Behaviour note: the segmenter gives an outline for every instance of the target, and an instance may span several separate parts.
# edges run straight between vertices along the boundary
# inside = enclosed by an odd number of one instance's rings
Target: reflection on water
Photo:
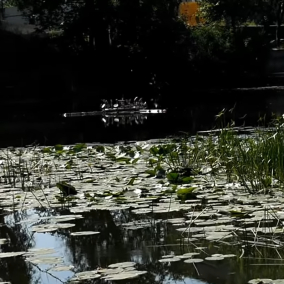
[[[127,280],[121,283],[166,284],[180,283],[203,284],[207,283],[222,284],[243,284],[254,278],[273,278],[274,274],[279,278],[284,278],[284,272],[281,268],[283,263],[276,253],[274,257],[270,250],[270,259],[266,258],[259,259],[253,256],[240,258],[242,247],[237,245],[232,246],[229,242],[210,242],[203,240],[192,243],[179,241],[181,233],[176,230],[174,225],[169,225],[166,219],[184,216],[182,212],[140,215],[134,214],[129,210],[121,210],[111,211],[101,210],[82,213],[84,218],[73,220],[75,227],[67,229],[61,229],[54,233],[31,233],[31,225],[45,223],[55,215],[68,214],[68,210],[45,211],[41,210],[29,210],[21,213],[17,212],[1,219],[5,225],[0,228],[1,237],[9,237],[10,243],[1,246],[2,251],[26,250],[30,248],[53,248],[56,252],[47,256],[55,256],[62,260],[62,264],[74,267],[67,271],[56,272],[52,270],[58,264],[35,264],[25,261],[25,257],[18,257],[1,259],[0,277],[5,281],[27,284],[38,283],[66,283],[76,272],[104,268],[113,263],[132,261],[136,262],[138,270],[146,270],[148,273],[136,279]],[[161,263],[157,261],[164,256],[173,254],[180,255],[189,252],[201,252],[196,258],[204,258],[215,253],[235,253],[237,257],[227,258],[220,261],[206,261],[194,264],[188,264],[181,261],[174,263]],[[128,221],[149,223],[144,228],[136,229],[126,229],[125,225]],[[75,231],[100,231],[99,235],[73,237],[69,234]],[[99,279],[89,283],[103,284],[105,280]],[[17,273],[13,272],[17,266]],[[24,217],[25,222],[20,222]]]
[[[279,92],[247,92],[234,94],[228,93],[198,94],[189,92],[185,94],[185,102],[178,102],[179,108],[173,107],[177,104],[174,94],[167,105],[162,107],[167,109],[167,113],[151,114],[144,114],[140,117],[121,118],[119,117],[102,117],[97,115],[98,112],[93,111],[91,105],[86,102],[80,109],[73,109],[84,116],[67,117],[63,117],[64,110],[60,113],[55,113],[51,108],[45,112],[33,114],[31,111],[24,114],[12,114],[8,116],[6,111],[4,116],[0,114],[0,130],[1,134],[0,147],[15,146],[25,146],[33,143],[43,145],[68,144],[94,142],[111,143],[119,141],[136,140],[144,140],[160,138],[170,135],[174,135],[182,131],[193,134],[200,130],[207,130],[215,126],[215,115],[219,113],[223,108],[230,109],[235,106],[234,114],[231,118],[236,121],[237,124],[256,125],[260,116],[269,115],[273,112],[279,114],[284,113],[284,104],[283,93]],[[245,119],[240,118],[246,115]],[[91,113],[95,115],[88,115]]]
[[[62,114],[52,114],[40,116],[35,116],[28,114],[24,116],[12,118],[4,118],[0,120],[0,130],[1,134],[0,147],[17,146],[21,147],[32,144],[46,145],[67,144],[100,142],[103,143],[112,143],[120,141],[138,141],[163,138],[167,136],[179,134],[182,132],[193,134],[200,130],[208,130],[215,126],[215,115],[224,108],[231,108],[233,104],[228,104],[216,105],[212,104],[208,105],[190,106],[182,110],[170,110],[166,113],[152,114],[144,114],[120,117],[121,116],[99,116],[63,117]],[[249,105],[244,106],[237,106],[233,118],[237,124],[256,125],[259,116],[265,114],[265,107],[249,112]],[[245,120],[240,118],[247,114]]]
[[[147,119],[147,115],[143,114],[134,114],[132,115],[106,115],[102,116],[102,121],[106,127],[113,125],[116,125],[117,127],[127,125],[139,125],[143,124],[146,119]]]

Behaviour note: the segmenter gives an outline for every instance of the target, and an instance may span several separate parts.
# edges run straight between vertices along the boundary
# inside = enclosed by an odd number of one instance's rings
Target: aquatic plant
[[[211,131],[201,132],[195,137],[189,137],[186,143],[185,138],[174,147],[175,151],[167,152],[165,160],[170,169],[174,169],[180,172],[190,170],[190,174],[193,175],[199,172],[206,174],[210,173],[211,177],[222,174],[226,174],[228,182],[241,182],[249,193],[258,193],[263,190],[267,190],[273,186],[278,186],[283,187],[284,183],[284,117],[275,117],[271,122],[268,128],[264,128],[260,127],[253,130],[242,127],[235,127],[233,120],[227,123],[224,118],[227,110],[223,110],[217,115],[218,123],[220,127]]]

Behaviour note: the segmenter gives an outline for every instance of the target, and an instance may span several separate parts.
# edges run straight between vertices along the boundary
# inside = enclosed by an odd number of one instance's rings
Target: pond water
[[[37,224],[44,224],[54,216],[71,213],[67,210],[34,210],[18,212],[5,218],[6,227],[1,229],[1,238],[9,236],[11,242],[1,247],[3,252],[33,249],[51,249],[51,252],[43,252],[38,255],[30,257],[18,257],[2,259],[0,273],[2,279],[14,283],[66,283],[73,277],[75,272],[106,268],[111,264],[126,262],[135,262],[136,270],[148,272],[135,279],[119,281],[123,283],[165,283],[189,283],[198,284],[212,283],[217,284],[226,283],[241,284],[255,278],[284,278],[283,266],[284,262],[275,249],[267,247],[259,248],[259,252],[251,247],[251,252],[241,257],[243,245],[237,242],[235,238],[217,238],[215,242],[202,239],[198,240],[185,239],[181,241],[182,233],[176,229],[184,226],[184,224],[174,223],[173,218],[180,218],[185,216],[185,212],[175,212],[151,214],[134,214],[129,210],[96,210],[82,214],[82,218],[71,221],[76,226],[71,229],[60,229],[52,233],[32,233],[31,228]],[[75,231],[97,231],[101,234],[75,237],[70,234]],[[170,259],[174,256],[186,256],[175,262],[159,262],[165,258]],[[194,258],[200,258],[202,262],[187,263],[183,261]],[[106,283],[107,281],[99,279],[91,282],[85,281],[79,283]],[[213,259],[208,258],[217,254],[229,256]],[[61,271],[56,271],[58,267],[63,267]],[[185,255],[192,252],[194,256]],[[17,273],[14,272],[17,266]]]
[[[163,284],[184,283],[241,284],[253,279],[265,278],[284,279],[283,261],[284,251],[283,229],[284,209],[284,194],[280,191],[273,196],[261,194],[252,196],[245,192],[243,186],[237,183],[228,183],[223,176],[212,177],[207,173],[195,175],[192,184],[187,177],[178,188],[195,188],[197,193],[183,203],[177,197],[169,178],[161,173],[153,176],[149,164],[153,163],[152,147],[156,147],[155,142],[144,142],[103,146],[99,144],[69,146],[14,148],[3,150],[0,159],[1,183],[0,194],[1,215],[0,240],[1,249],[0,256],[1,265],[0,272],[1,280],[13,283],[118,283],[140,283]],[[160,166],[167,167],[166,159]],[[278,280],[278,284],[284,281]]]
[[[170,109],[168,113],[138,118],[115,121],[97,116],[65,118],[58,114],[52,114],[48,117],[36,117],[30,115],[2,121],[0,128],[2,135],[0,147],[34,145],[23,149],[2,149],[0,160],[0,204],[1,208],[0,235],[0,281],[28,284],[39,283],[100,283],[197,284],[244,284],[253,279],[255,283],[273,283],[263,279],[284,279],[284,250],[283,230],[284,208],[282,191],[272,198],[262,195],[253,197],[246,194],[239,184],[227,184],[223,177],[213,182],[208,176],[197,176],[195,186],[201,190],[196,198],[183,203],[178,200],[176,195],[168,191],[172,186],[163,178],[155,178],[145,172],[149,158],[147,150],[156,142],[146,140],[164,138],[182,131],[194,133],[199,130],[206,130],[214,127],[214,116],[225,107],[231,107],[231,103],[190,106],[182,111]],[[258,101],[254,107],[245,103],[238,105],[234,114],[237,122],[243,123],[242,116],[246,114],[246,124],[251,125],[260,116],[268,112],[282,113],[281,99],[272,98],[269,102]],[[76,188],[78,194],[73,198],[61,194],[56,184],[64,181],[70,183]],[[41,146],[59,144],[68,145],[77,143],[90,143],[88,148],[52,147],[45,148]],[[105,148],[91,142],[110,143],[135,140],[140,142],[127,144],[130,148],[110,144]],[[8,256],[9,252],[19,252],[17,256]],[[208,202],[205,206],[202,201],[205,194]],[[88,272],[84,276],[79,272]]]
[[[258,92],[256,93],[244,93],[232,96],[231,94],[219,96],[215,94],[204,96],[204,94],[189,94],[185,100],[184,104],[177,107],[175,101],[171,104],[164,106],[168,112],[164,114],[159,114],[114,118],[116,117],[89,116],[63,117],[64,109],[62,113],[55,112],[51,109],[40,112],[19,114],[15,113],[0,115],[0,130],[1,134],[0,147],[17,146],[24,146],[32,144],[46,145],[83,143],[84,142],[92,142],[113,143],[119,141],[139,141],[166,137],[166,136],[179,134],[181,131],[193,134],[200,130],[205,130],[212,129],[216,124],[215,115],[225,108],[229,110],[234,107],[234,111],[232,115],[227,116],[232,119],[239,125],[256,125],[259,118],[265,115],[269,116],[273,112],[278,114],[282,114],[284,110],[284,105],[283,92]],[[73,111],[95,111],[86,105],[86,106]]]

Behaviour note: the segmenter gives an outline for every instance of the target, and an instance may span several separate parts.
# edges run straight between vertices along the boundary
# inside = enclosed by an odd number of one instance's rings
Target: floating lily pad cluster
[[[161,257],[163,258],[158,261],[162,263],[166,263],[177,262],[183,260],[184,263],[199,263],[204,261],[216,261],[223,260],[226,258],[236,257],[236,255],[232,254],[214,254],[210,256],[205,257],[204,259],[195,257],[201,254],[197,252],[189,252],[191,253],[186,253],[182,255],[168,255]]]
[[[158,261],[164,263],[183,261],[187,263],[196,263],[204,261],[223,261],[235,254],[218,254],[200,255],[197,249],[201,240],[216,243],[267,246],[274,248],[283,247],[284,194],[277,188],[271,189],[270,194],[249,195],[241,183],[228,183],[224,173],[213,176],[207,166],[194,173],[190,168],[182,172],[174,172],[167,159],[160,158],[160,156],[170,153],[171,147],[159,147],[156,141],[113,145],[89,145],[81,144],[70,146],[39,147],[15,149],[5,149],[0,155],[0,206],[7,212],[40,207],[47,208],[69,208],[70,215],[47,216],[43,218],[23,220],[18,224],[31,223],[31,231],[35,233],[51,233],[60,230],[67,230],[72,238],[101,236],[99,231],[77,231],[74,220],[83,218],[83,213],[97,210],[108,210],[115,213],[127,209],[138,218],[121,224],[126,233],[151,227],[151,220],[155,220],[155,224],[164,222],[178,232],[181,240],[196,244],[196,250],[182,255],[167,255]],[[83,280],[100,278],[115,281],[135,278],[145,273],[134,268],[135,263],[126,262],[112,265],[107,268],[76,273],[71,282],[78,282]],[[65,265],[60,257],[46,256],[54,252],[45,248],[45,250],[9,253],[0,253],[0,258],[20,256],[25,257],[28,262],[35,264],[47,264],[52,266],[50,270],[59,271],[72,269],[72,267]],[[170,217],[177,212],[179,213],[179,219]],[[6,239],[1,239],[0,244],[5,243]]]
[[[265,284],[282,284],[284,283],[284,279],[274,279],[276,280],[268,279],[264,279],[261,278],[257,279],[253,279],[248,282],[248,284],[260,284],[258,283]]]
[[[108,268],[101,268],[96,270],[80,272],[75,274],[75,276],[71,279],[70,280],[71,283],[80,283],[80,281],[84,280],[95,279],[100,278],[105,280],[114,281],[133,279],[139,277],[139,276],[148,273],[145,271],[140,271],[136,270],[134,266],[137,264],[134,262],[123,262],[121,263],[117,263],[109,265]]]
[[[1,259],[5,258],[24,257],[26,261],[36,265],[44,264],[45,265],[50,265],[49,270],[56,271],[65,271],[72,270],[74,267],[70,265],[69,266],[65,265],[64,264],[63,258],[56,256],[52,256],[57,253],[54,249],[50,248],[39,248],[35,249],[29,249],[28,251],[16,252],[4,252],[0,253],[0,257]]]
[[[91,145],[81,144],[70,146],[57,145],[53,147],[13,148],[3,150],[0,156],[1,191],[0,200],[0,206],[8,211],[40,207],[54,208],[68,205],[73,215],[58,217],[47,224],[37,224],[32,227],[33,232],[52,232],[62,229],[72,228],[74,224],[68,223],[80,213],[88,212],[92,210],[107,210],[111,211],[129,209],[134,213],[139,215],[150,214],[157,214],[181,211],[188,212],[183,220],[170,221],[184,238],[198,239],[202,238],[213,241],[222,240],[240,235],[245,231],[252,235],[269,234],[275,234],[280,235],[283,231],[281,223],[284,218],[284,197],[280,190],[274,189],[275,194],[271,197],[265,195],[251,196],[244,191],[244,187],[238,183],[228,184],[225,177],[220,174],[213,180],[208,170],[193,175],[190,169],[182,173],[173,173],[166,159],[160,159],[160,155],[168,155],[172,150],[172,144],[143,142],[138,142],[126,145]],[[141,225],[128,224],[123,227],[130,229],[145,228],[145,224]],[[264,216],[264,212],[272,212],[268,217]]]

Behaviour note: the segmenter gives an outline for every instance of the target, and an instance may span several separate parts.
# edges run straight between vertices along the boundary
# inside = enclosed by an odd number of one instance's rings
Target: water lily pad
[[[174,255],[166,255],[162,256],[162,258],[170,258],[176,256]]]
[[[70,265],[69,266],[65,266],[61,265],[62,266],[55,266],[50,268],[49,270],[56,271],[68,271],[74,269],[74,266]]]
[[[0,245],[2,245],[8,242],[8,239],[2,238],[0,240]]]
[[[30,249],[23,255],[26,256],[43,255],[56,253],[56,251],[54,249],[50,248],[32,248],[34,249]]]
[[[172,262],[176,262],[181,260],[181,258],[175,257],[172,257],[168,258],[163,258],[158,261],[164,263]]]
[[[167,222],[173,224],[178,223],[178,224],[186,222],[185,221],[185,219],[183,218],[175,218],[171,219],[168,219]]]
[[[140,273],[137,271],[126,271],[128,272],[124,272],[117,274],[112,275],[107,277],[106,280],[113,281],[115,281],[124,280],[137,278],[140,275],[142,275],[140,271]],[[146,271],[145,273],[147,273]]]
[[[186,253],[181,256],[186,257],[190,257],[195,256],[201,254],[197,252],[189,252],[191,253]]]
[[[222,257],[227,258],[236,257],[236,255],[234,254],[225,254],[223,255],[222,256]]]
[[[185,263],[199,263],[205,261],[202,259],[190,259],[192,258],[184,260]]]
[[[142,208],[140,209],[132,210],[132,213],[137,214],[145,214],[153,212],[151,211],[153,210],[146,208],[148,209],[144,209]]]
[[[74,236],[82,236],[95,235],[100,233],[101,232],[89,231],[83,231],[81,232],[73,232],[69,235]]]
[[[205,260],[212,261],[217,261],[225,259],[223,258],[225,257],[217,256],[212,256],[210,257],[206,257]]]
[[[0,253],[0,258],[7,258],[11,257],[20,256],[26,253],[27,252],[4,252]]]
[[[58,228],[52,224],[49,224],[45,225],[41,225],[33,226],[31,229],[31,231],[39,233],[53,232],[57,230]]]
[[[96,272],[98,271],[94,270],[92,271],[88,271],[80,272],[75,274],[74,277],[69,280],[71,282],[81,281],[84,280],[97,279],[101,277],[101,275]]]
[[[134,262],[123,262],[119,263],[111,264],[107,267],[110,268],[123,268],[135,266],[137,264]]]
[[[132,271],[136,270],[135,267],[131,266],[130,267],[126,267],[122,269],[125,271]]]
[[[113,268],[115,269],[107,268],[100,268],[96,271],[99,273],[104,275],[108,275],[120,273],[124,271],[124,269],[122,268]]]
[[[62,263],[62,259],[58,257],[31,257],[33,258],[28,258],[26,259],[27,261],[32,263],[35,264],[60,264]]]
[[[272,279],[262,279],[258,278],[260,279],[253,279],[248,281],[249,284],[260,284],[258,283],[265,284],[272,284],[274,283]]]
[[[75,226],[75,224],[69,223],[59,223],[55,225],[53,226],[55,226],[59,229],[65,229],[70,228]]]

